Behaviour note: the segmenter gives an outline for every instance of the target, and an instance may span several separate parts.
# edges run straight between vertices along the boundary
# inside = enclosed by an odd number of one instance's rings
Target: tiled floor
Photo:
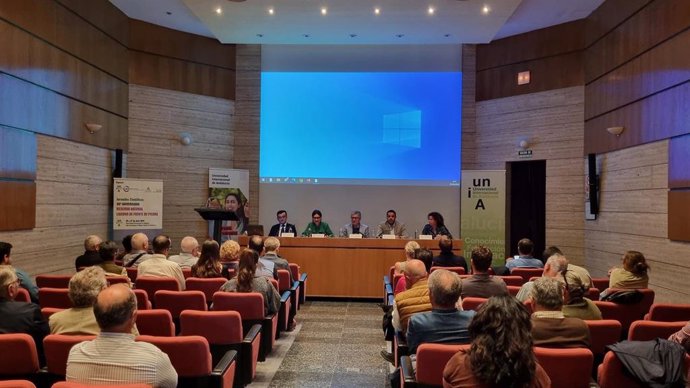
[[[299,311],[297,317],[299,324],[297,330],[279,341],[279,348],[259,368],[257,381],[250,388],[265,386],[274,387],[385,387],[388,370],[387,363],[378,355],[385,346],[381,325],[382,312],[376,303],[336,302],[307,302]],[[285,355],[279,365],[275,364]]]

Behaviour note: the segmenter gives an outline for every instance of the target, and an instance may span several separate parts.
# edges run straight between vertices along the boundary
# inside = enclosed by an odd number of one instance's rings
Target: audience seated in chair
[[[130,267],[135,268],[142,263],[150,258],[150,255],[148,254],[149,244],[149,240],[147,235],[143,233],[137,233],[131,236],[131,252],[123,256],[122,260],[125,267]]]
[[[568,269],[563,277],[565,281],[565,286],[564,290],[565,294],[565,303],[562,310],[565,317],[579,318],[583,320],[601,320],[602,316],[601,312],[597,306],[589,299],[584,296],[587,291],[579,274]]]
[[[198,278],[220,278],[224,276],[222,274],[223,270],[223,266],[220,261],[220,251],[218,243],[213,240],[208,240],[203,243],[200,255],[197,262],[191,266],[192,276]]]
[[[100,237],[95,235],[90,235],[85,239],[84,244],[85,252],[81,255],[76,258],[75,263],[75,268],[78,272],[80,268],[82,268],[101,264],[101,258],[99,254],[99,246],[102,241]]]
[[[263,276],[270,279],[272,278],[277,280],[278,278],[277,269],[272,261],[262,262],[262,261],[257,262],[256,275],[259,276]],[[262,236],[256,235],[252,235],[249,239],[248,244],[248,248],[253,250],[257,252],[258,256],[261,257],[264,253],[264,241]]]
[[[433,258],[432,266],[449,267],[462,267],[465,269],[465,273],[468,273],[468,268],[467,263],[464,257],[453,254],[453,247],[452,240],[447,237],[442,235],[438,243],[440,251],[439,255]]]
[[[415,250],[414,254],[414,258],[419,261],[423,262],[427,275],[429,274],[432,266],[433,258],[433,253],[429,250],[425,248],[420,248]],[[394,291],[394,296],[408,289],[407,280],[403,275],[396,285]]]
[[[278,292],[268,279],[262,276],[256,276],[257,266],[259,255],[257,252],[251,249],[244,249],[240,256],[240,262],[238,275],[228,281],[221,287],[220,291],[231,292],[257,292],[262,294],[264,299],[264,315],[276,314],[280,305],[280,296]]]
[[[185,290],[185,280],[180,266],[168,260],[167,259],[171,244],[170,239],[164,235],[160,235],[155,237],[152,244],[154,253],[145,261],[139,264],[137,279],[144,276],[165,277],[175,278],[181,291]]]
[[[137,314],[135,294],[125,285],[116,284],[101,291],[94,306],[94,313],[101,332],[95,340],[79,343],[72,348],[69,354],[66,377],[67,381],[93,385],[135,383],[143,383],[163,388],[176,388],[178,376],[167,355],[155,346],[144,342],[135,342],[131,333],[135,323]]]
[[[239,268],[239,256],[241,249],[240,245],[236,241],[232,240],[227,240],[220,246],[220,260],[223,267],[222,274],[224,278],[228,279],[232,278],[231,273],[236,275]]]
[[[499,387],[507,386],[518,387],[550,387],[551,382],[549,377],[537,361],[533,349],[532,338],[530,334],[530,316],[524,305],[511,296],[501,295],[489,299],[479,310],[467,329],[473,344],[467,352],[460,351],[450,359],[443,372],[443,386],[449,388],[476,386]]]
[[[579,276],[583,283],[585,289],[593,288],[593,283],[592,278],[588,270],[583,267],[579,266],[573,264],[568,262],[567,265],[567,270],[575,272]],[[548,246],[544,251],[542,257],[545,260],[551,257],[552,255],[557,254],[563,255],[563,253],[558,247],[554,246]]]
[[[182,268],[191,268],[197,263],[200,253],[200,246],[197,239],[191,236],[186,236],[181,240],[180,247],[180,254],[176,255],[171,255],[168,259],[173,262],[178,264]]]
[[[259,262],[263,264],[265,267],[269,268],[271,264],[272,264],[276,271],[281,269],[286,270],[290,272],[290,283],[298,279],[293,278],[288,261],[285,259],[280,257],[278,253],[280,246],[280,242],[278,238],[274,237],[267,237],[264,242],[264,255],[260,257]]]
[[[511,271],[515,268],[543,268],[544,265],[542,261],[533,257],[533,253],[534,243],[530,239],[524,238],[518,242],[518,258],[508,258],[506,261],[506,267]]]
[[[409,261],[415,259],[415,253],[422,247],[415,241],[408,241],[404,247],[405,261],[396,262],[393,267],[393,271],[389,280],[392,282],[394,279],[395,275],[402,275],[404,270],[405,264]],[[397,287],[397,283],[393,283],[392,286],[395,290]]]
[[[535,311],[532,315],[532,334],[535,346],[558,348],[589,347],[590,341],[589,330],[585,322],[578,318],[566,318],[562,311],[564,299],[563,283],[553,278],[543,277],[535,280],[531,300]]]
[[[404,269],[404,277],[406,281],[407,290],[396,295],[394,300],[394,304],[392,316],[392,324],[396,331],[406,332],[408,323],[411,316],[416,313],[430,311],[432,307],[429,297],[428,280],[428,274],[424,263],[419,260],[415,259],[407,262]]]
[[[544,277],[563,279],[563,274],[566,270],[568,263],[566,257],[560,254],[554,254],[549,257],[545,263],[542,275]],[[532,292],[534,285],[534,281],[528,281],[522,285],[522,286],[516,297],[519,301],[524,302],[531,297]]]
[[[474,297],[487,298],[497,295],[509,295],[506,283],[500,277],[494,276],[489,274],[489,270],[493,257],[491,250],[487,247],[480,245],[473,248],[471,255],[471,266],[473,275],[462,280],[462,297]]]
[[[127,272],[125,268],[114,263],[115,259],[118,252],[118,246],[116,242],[108,240],[109,241],[102,242],[99,246],[99,254],[101,261],[98,265],[108,274],[119,276],[127,276]]]
[[[602,301],[608,293],[609,289],[640,289],[648,288],[648,272],[650,268],[646,261],[642,253],[635,251],[627,251],[621,259],[624,268],[613,268],[609,270],[609,288],[602,293],[601,297]]]
[[[29,274],[15,267],[13,267],[16,274],[20,282],[20,287],[28,291],[32,302],[38,304],[38,287]],[[12,244],[5,242],[0,242],[0,266],[12,266],[11,258],[11,254]]]

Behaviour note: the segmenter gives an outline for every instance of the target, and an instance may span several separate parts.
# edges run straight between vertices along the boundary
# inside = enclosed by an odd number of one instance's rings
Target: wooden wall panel
[[[127,48],[120,42],[114,39],[86,20],[54,0],[25,0],[21,1],[0,1],[0,18],[73,55],[83,61],[93,65],[125,82],[128,80],[128,61]],[[100,1],[100,7],[115,7],[108,2]],[[119,17],[112,19],[117,23],[122,23],[123,14],[119,13]]]
[[[102,1],[66,0],[56,0],[65,7],[89,22],[124,46],[128,46],[128,23],[130,19],[121,11],[110,2]]]
[[[131,178],[148,179],[163,179],[164,186],[163,231],[173,239],[174,245],[173,251],[177,251],[179,243],[184,236],[191,235],[201,240],[208,236],[208,226],[193,209],[205,203],[208,196],[208,171],[209,167],[232,168],[234,151],[233,126],[234,105],[232,101],[218,98],[132,84],[130,88],[130,148],[127,158],[127,176]],[[179,141],[180,132],[188,132],[194,140],[190,146],[183,146]]]
[[[589,46],[623,22],[653,0],[607,0],[586,19],[585,38],[587,47]]]
[[[233,119],[235,127],[234,138],[235,151],[233,158],[233,164],[234,168],[249,170],[249,196],[253,209],[250,216],[250,223],[258,223],[258,209],[260,193],[259,188],[260,119],[260,112],[256,110],[242,111],[238,110]],[[261,45],[238,45],[236,49],[237,57],[236,61],[237,65],[236,98],[237,103],[245,106],[249,104],[259,105],[261,96],[261,84],[260,80],[261,62]]]
[[[476,49],[476,45],[462,45],[462,52],[462,118],[461,129],[462,133],[461,150],[462,169],[472,170],[477,157],[476,152]]]
[[[32,181],[7,181],[0,179],[0,209],[0,231],[31,229],[35,226],[36,204],[36,184]]]
[[[690,135],[686,135],[670,139],[669,148],[668,185],[670,189],[683,188],[690,188]]]
[[[534,160],[546,160],[546,189],[547,193],[546,214],[547,245],[558,245],[574,263],[582,264],[584,260],[584,160],[582,152],[584,99],[584,88],[579,86],[568,88],[477,102],[476,130],[475,143],[477,148],[474,161],[463,161],[463,169],[467,164],[479,169],[505,169],[506,162],[519,160],[517,154],[519,138],[527,138],[531,145]]]

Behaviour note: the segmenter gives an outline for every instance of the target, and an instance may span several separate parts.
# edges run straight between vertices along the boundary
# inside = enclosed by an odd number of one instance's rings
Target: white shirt
[[[171,277],[176,279],[181,290],[185,290],[185,278],[179,265],[166,259],[166,256],[162,254],[152,254],[149,259],[139,265],[137,277],[147,276],[162,277]]]

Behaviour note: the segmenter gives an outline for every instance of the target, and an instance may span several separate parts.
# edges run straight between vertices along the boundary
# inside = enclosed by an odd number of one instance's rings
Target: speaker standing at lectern
[[[287,214],[286,210],[279,210],[277,213],[278,224],[273,225],[270,230],[269,236],[280,237],[284,233],[293,233],[297,236],[297,231],[295,225],[287,223]]]

